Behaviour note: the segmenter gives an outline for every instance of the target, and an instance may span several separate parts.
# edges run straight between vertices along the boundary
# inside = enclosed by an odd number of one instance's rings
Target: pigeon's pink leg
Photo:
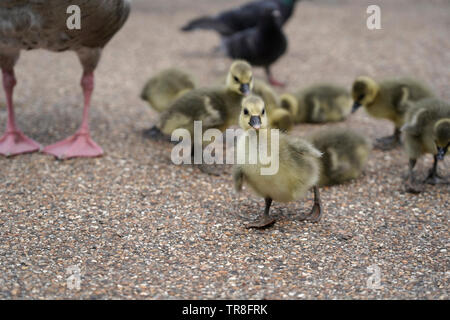
[[[280,82],[276,80],[273,76],[271,72],[270,67],[266,67],[265,70],[269,83],[273,86],[280,87],[285,87],[285,83]]]
[[[271,76],[269,79],[269,83],[273,86],[282,88],[285,87],[285,83],[277,81],[276,79]]]
[[[13,103],[13,89],[16,83],[16,81],[13,70],[9,71],[2,70],[3,76],[3,84],[6,97],[8,116],[6,131],[4,135],[0,139],[0,154],[7,156],[11,156],[26,153],[34,152],[40,150],[41,146],[36,142],[24,135],[16,126]]]
[[[93,71],[89,73],[84,73],[81,81],[84,97],[84,106],[82,122],[81,126],[77,132],[72,136],[66,139],[44,148],[43,152],[54,156],[60,159],[67,159],[77,157],[97,157],[103,155],[103,150],[91,139],[89,127],[89,113],[91,96],[94,86],[94,78]]]

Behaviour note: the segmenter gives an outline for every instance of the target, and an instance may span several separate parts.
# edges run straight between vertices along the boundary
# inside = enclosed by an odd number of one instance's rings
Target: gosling
[[[288,202],[296,200],[302,197],[312,188],[314,189],[314,204],[311,212],[307,215],[302,214],[300,219],[318,223],[322,215],[322,208],[317,184],[319,180],[321,153],[308,142],[302,139],[286,135],[277,131],[269,130],[267,113],[265,109],[264,101],[260,97],[252,96],[243,99],[239,122],[241,127],[245,132],[240,137],[237,144],[237,163],[234,167],[233,178],[236,191],[240,192],[245,181],[255,193],[265,199],[265,210],[262,216],[256,222],[248,224],[246,228],[262,228],[272,225],[276,220],[270,216],[269,211],[273,200],[283,202]],[[270,169],[271,165],[261,162],[261,153],[255,154],[249,151],[258,150],[252,146],[252,135],[257,137],[257,141],[266,145],[272,160],[278,160],[278,170],[274,173],[264,174],[264,169]],[[272,147],[272,142],[278,143],[278,155]],[[279,133],[279,141],[271,141],[276,138]],[[244,157],[246,161],[238,161]],[[250,159],[257,160],[252,163]]]
[[[443,160],[448,150],[450,143],[450,103],[434,98],[427,98],[416,103],[411,107],[406,116],[406,124],[401,128],[405,148],[409,159],[409,172],[406,184],[406,191],[412,193],[420,193],[423,189],[416,181],[413,171],[418,158],[427,153],[433,154],[434,158],[434,162],[424,182],[429,184],[448,183],[437,173],[438,162]]]
[[[319,150],[323,153],[321,160],[321,172],[318,185],[323,186],[341,184],[357,178],[361,175],[366,164],[372,147],[369,139],[352,130],[341,128],[332,128],[319,131],[305,138],[309,141]]]
[[[348,90],[340,86],[329,84],[317,84],[292,94],[286,93],[281,96],[281,107],[289,111],[293,115],[294,123],[317,123],[336,122],[345,120],[351,111],[352,105],[352,99]]]
[[[395,125],[394,135],[378,139],[375,144],[375,148],[383,150],[390,150],[395,148],[401,144],[401,133],[400,128],[405,124],[405,115],[409,108],[412,102],[425,98],[434,96],[431,90],[423,84],[415,80],[406,78],[393,80],[388,80],[377,82],[370,77],[360,76],[354,82],[352,88],[352,95],[354,102],[352,112],[363,106],[372,117],[390,120]]]

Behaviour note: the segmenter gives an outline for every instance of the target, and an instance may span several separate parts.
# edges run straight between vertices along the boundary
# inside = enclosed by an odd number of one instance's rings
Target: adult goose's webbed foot
[[[23,132],[19,130],[16,124],[13,102],[13,89],[16,84],[16,79],[13,70],[2,70],[3,74],[3,84],[6,97],[8,115],[6,131],[0,138],[0,154],[6,156],[11,156],[38,151],[41,149],[41,145],[33,140],[27,137]]]

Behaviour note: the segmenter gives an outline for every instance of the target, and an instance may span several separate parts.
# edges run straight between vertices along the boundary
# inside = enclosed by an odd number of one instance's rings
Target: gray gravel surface
[[[188,19],[201,14],[209,14],[244,1],[178,0],[133,1],[134,9],[126,25],[107,47],[97,71],[91,121],[93,137],[107,151],[103,158],[60,161],[42,154],[23,155],[8,159],[0,157],[0,299],[74,298],[79,299],[137,298],[151,299],[208,298],[267,299],[377,299],[449,299],[449,186],[428,186],[420,196],[404,193],[403,176],[407,170],[407,159],[401,149],[389,152],[373,151],[364,176],[356,181],[340,186],[323,188],[324,219],[317,225],[296,220],[299,213],[308,211],[313,203],[311,194],[303,201],[287,204],[274,203],[272,213],[280,219],[272,228],[261,231],[244,229],[242,225],[262,212],[265,203],[246,189],[240,196],[233,192],[230,168],[220,177],[207,176],[192,166],[173,166],[170,160],[171,144],[143,139],[141,132],[155,122],[157,116],[138,96],[146,79],[162,68],[176,65],[194,73],[202,86],[213,82],[227,71],[230,61],[210,53],[219,40],[215,34],[204,32],[183,34],[177,30]],[[370,31],[365,28],[367,1],[318,1],[301,2],[286,29],[290,43],[289,52],[273,66],[273,71],[278,78],[288,82],[287,90],[294,90],[317,81],[329,81],[348,86],[357,75],[368,74],[378,78],[411,75],[427,81],[440,97],[449,100],[450,30],[450,1],[378,1],[382,11],[382,30]],[[80,123],[82,98],[79,83],[81,68],[74,53],[54,53],[39,50],[23,53],[16,69],[18,84],[15,95],[19,125],[29,136],[46,145],[72,134]],[[392,132],[389,122],[374,120],[361,111],[337,126],[349,126],[376,139]],[[78,266],[81,272],[80,289],[69,289],[67,267]],[[373,265],[379,266],[381,288],[376,290],[367,287],[370,275],[367,268]],[[427,155],[416,166],[420,176],[424,177],[432,159]],[[292,134],[302,135],[322,128],[314,125],[299,125]],[[0,121],[2,131],[6,122],[5,101],[0,99]],[[439,167],[449,179],[449,156]]]

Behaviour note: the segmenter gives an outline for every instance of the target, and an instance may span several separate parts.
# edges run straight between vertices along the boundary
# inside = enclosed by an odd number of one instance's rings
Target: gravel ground
[[[192,166],[173,166],[170,161],[171,144],[146,140],[140,133],[156,121],[156,115],[138,97],[142,85],[149,76],[164,67],[177,66],[196,73],[199,84],[207,84],[224,75],[230,60],[209,54],[218,41],[217,35],[205,32],[182,34],[177,28],[195,15],[213,13],[244,1],[178,0],[133,2],[134,10],[124,29],[107,46],[97,74],[91,121],[94,139],[107,151],[103,158],[59,161],[42,154],[21,155],[10,159],[0,157],[0,299],[79,298],[83,299],[128,298],[164,299],[192,298],[273,299],[377,299],[449,299],[449,186],[427,186],[424,193],[415,196],[404,192],[402,178],[407,169],[407,159],[402,150],[372,153],[364,176],[349,184],[321,189],[325,213],[319,225],[296,221],[297,214],[311,209],[312,197],[287,205],[275,203],[271,212],[280,219],[272,229],[261,231],[243,229],[242,224],[262,213],[264,202],[247,191],[240,195],[233,193],[229,167],[222,177],[208,177]],[[382,30],[370,31],[365,28],[367,2],[363,1],[318,1],[301,2],[286,29],[290,42],[289,52],[273,68],[275,75],[289,84],[286,90],[294,90],[316,81],[330,81],[348,86],[357,75],[368,74],[379,78],[411,74],[427,81],[441,98],[450,99],[448,67],[450,63],[450,1],[378,1],[382,10]],[[23,53],[16,69],[18,84],[15,94],[19,124],[29,136],[46,145],[74,133],[81,119],[80,66],[74,53],[54,53],[39,50]],[[389,122],[374,120],[361,111],[338,126],[349,126],[375,139],[392,132]],[[373,265],[380,267],[381,289],[368,289],[367,282],[371,274],[366,268]],[[67,267],[78,266],[81,272],[80,289],[69,289]],[[417,169],[422,177],[433,161],[429,155],[419,162]],[[314,125],[296,126],[293,134],[300,135],[322,128]],[[4,128],[6,113],[3,97],[0,101],[0,122]],[[449,179],[450,156],[439,168]]]

